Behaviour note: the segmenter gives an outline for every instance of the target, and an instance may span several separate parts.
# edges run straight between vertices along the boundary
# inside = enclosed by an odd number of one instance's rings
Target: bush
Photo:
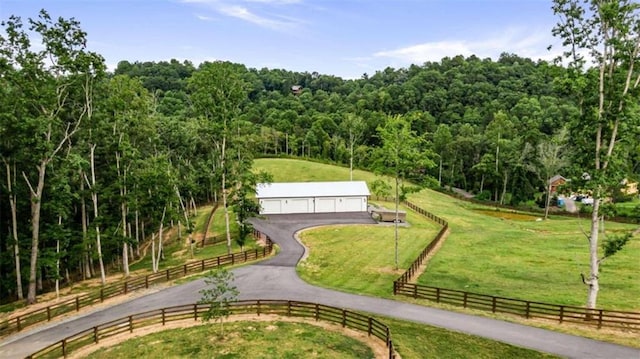
[[[483,191],[477,194],[474,198],[481,201],[490,201],[492,196],[490,191],[488,190],[483,190]]]

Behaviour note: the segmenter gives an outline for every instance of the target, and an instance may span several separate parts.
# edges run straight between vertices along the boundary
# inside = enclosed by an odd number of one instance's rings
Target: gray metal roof
[[[370,192],[365,181],[339,181],[335,182],[299,182],[261,183],[257,185],[257,198],[293,198],[316,197],[333,197],[356,196],[369,196]]]

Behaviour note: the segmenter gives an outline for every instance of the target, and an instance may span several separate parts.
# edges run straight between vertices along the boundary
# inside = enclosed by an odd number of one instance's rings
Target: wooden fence
[[[131,315],[107,322],[76,333],[46,347],[28,356],[27,358],[52,358],[65,357],[72,352],[110,337],[127,332],[131,333],[136,329],[157,325],[164,325],[168,322],[190,319],[197,321],[208,309],[208,304],[190,304],[159,309]],[[344,327],[362,331],[385,342],[388,349],[388,357],[392,359],[396,357],[389,327],[376,319],[356,312],[315,303],[278,300],[253,300],[235,302],[230,304],[231,315],[250,314],[268,314],[292,317],[312,318],[318,321],[337,323]]]
[[[23,314],[0,322],[0,338],[22,330],[27,327],[43,322],[49,321],[58,316],[79,310],[84,307],[100,303],[107,299],[126,294],[142,288],[148,288],[155,284],[165,282],[218,267],[243,263],[263,258],[271,254],[273,249],[273,243],[269,237],[255,230],[254,235],[264,237],[267,243],[265,247],[191,262],[151,274],[132,278],[122,282],[106,285],[91,293],[80,295],[68,300]]]
[[[405,206],[443,226],[439,232],[421,253],[404,274],[393,283],[393,289],[394,295],[402,295],[434,301],[468,308],[516,315],[527,318],[539,318],[557,321],[561,323],[573,323],[601,328],[610,327],[632,330],[640,330],[640,313],[636,312],[617,311],[602,309],[588,309],[584,307],[559,305],[516,299],[499,297],[450,289],[408,283],[415,275],[419,275],[418,270],[428,255],[441,240],[448,228],[447,221],[409,202],[404,201]]]

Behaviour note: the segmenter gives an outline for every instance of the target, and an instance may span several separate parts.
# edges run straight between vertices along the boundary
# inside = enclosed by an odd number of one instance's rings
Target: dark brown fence
[[[165,282],[218,267],[243,263],[263,258],[271,254],[273,249],[273,243],[268,236],[257,231],[253,234],[266,239],[267,245],[262,248],[245,251],[187,263],[183,265],[170,268],[148,275],[131,278],[125,281],[104,286],[94,292],[77,296],[75,298],[10,318],[0,322],[0,338],[11,334],[38,323],[49,321],[58,316],[79,310],[84,307],[103,302],[104,300],[129,293],[142,288],[148,288],[155,284]]]
[[[588,309],[583,307],[559,305],[486,295],[482,294],[400,282],[396,280],[393,292],[415,298],[420,298],[467,308],[488,311],[495,313],[505,313],[530,318],[538,318],[552,320],[561,323],[575,323],[583,325],[594,326],[598,328],[611,327],[635,330],[640,330],[640,313],[599,309]]]
[[[408,283],[414,276],[418,274],[419,269],[422,265],[427,257],[433,250],[443,239],[448,229],[448,222],[445,220],[427,211],[408,201],[404,201],[403,204],[412,210],[425,217],[443,226],[441,229],[431,242],[429,243],[414,261],[405,273],[398,279],[394,283],[394,294],[397,294],[395,290],[396,286],[396,282]]]
[[[402,295],[435,301],[441,303],[460,306],[467,308],[517,315],[527,318],[539,318],[557,321],[561,323],[573,323],[601,328],[608,327],[636,330],[640,330],[640,313],[599,309],[588,309],[584,307],[558,305],[517,299],[498,297],[475,293],[408,283],[413,277],[418,274],[418,270],[428,255],[443,237],[448,227],[447,221],[428,212],[409,202],[404,202],[405,206],[443,226],[440,231],[412,264],[408,270],[393,283],[393,291],[395,295]]]
[[[168,322],[189,319],[196,321],[209,309],[207,304],[190,304],[153,310],[124,317],[78,332],[44,348],[28,356],[27,358],[52,358],[65,357],[72,352],[110,337],[127,332],[131,333],[136,329],[154,325],[164,325]],[[376,319],[356,312],[315,303],[278,300],[253,300],[235,302],[230,305],[231,315],[250,314],[268,314],[292,317],[309,318],[328,322],[337,323],[344,327],[362,331],[385,342],[388,349],[388,357],[392,359],[396,357],[389,327]]]

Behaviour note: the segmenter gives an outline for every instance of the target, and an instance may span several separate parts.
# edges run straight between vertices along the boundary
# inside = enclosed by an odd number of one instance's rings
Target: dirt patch
[[[228,318],[227,322],[243,321],[252,322],[265,322],[278,321],[303,323],[313,325],[323,329],[340,333],[364,343],[372,349],[376,358],[388,358],[388,350],[385,342],[373,336],[369,336],[365,333],[348,328],[344,328],[336,324],[304,318],[288,317],[273,315],[238,315]],[[164,326],[160,324],[137,329],[132,333],[125,333],[102,340],[97,344],[92,344],[76,351],[67,356],[67,358],[83,358],[99,349],[114,346],[127,340],[170,329],[185,328],[197,325],[207,325],[211,324],[201,321],[195,321],[192,319],[187,319],[168,323]],[[401,358],[397,354],[395,358]]]

